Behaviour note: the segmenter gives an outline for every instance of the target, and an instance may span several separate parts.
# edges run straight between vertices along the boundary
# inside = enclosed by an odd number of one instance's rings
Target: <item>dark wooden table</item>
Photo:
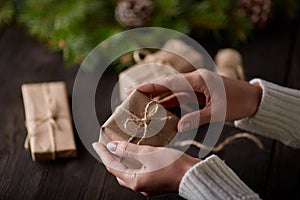
[[[119,186],[114,177],[107,172],[103,165],[90,155],[84,147],[75,131],[76,144],[78,148],[78,158],[45,162],[33,162],[28,151],[25,150],[23,146],[26,135],[26,130],[24,124],[24,112],[20,87],[22,83],[61,80],[66,81],[70,103],[73,83],[78,67],[68,69],[64,67],[61,52],[51,52],[43,45],[35,39],[27,35],[23,29],[15,25],[4,27],[0,32],[0,143],[0,199],[181,199],[177,194],[168,194],[152,197],[146,197]],[[286,146],[279,142],[259,136],[265,146],[264,150],[259,150],[252,142],[242,139],[228,146],[218,154],[239,176],[244,182],[264,199],[300,199],[300,150],[296,150]],[[259,77],[282,85],[300,89],[300,29],[299,22],[283,24],[273,25],[263,31],[258,31],[248,44],[242,46],[240,50],[244,59],[245,69],[248,79]],[[102,123],[110,114],[109,106],[110,98],[102,98],[98,110],[102,114],[98,122]],[[218,49],[225,46],[210,40],[199,41],[213,57]],[[117,78],[117,73],[109,69],[99,85],[108,82],[115,82]],[[225,126],[220,139],[221,140],[241,130]],[[108,87],[107,91],[113,89]],[[197,150],[191,149],[192,152]]]

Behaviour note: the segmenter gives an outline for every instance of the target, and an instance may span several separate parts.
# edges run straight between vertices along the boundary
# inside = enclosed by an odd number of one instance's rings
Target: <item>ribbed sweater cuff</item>
[[[300,91],[287,88],[278,85],[259,79],[254,79],[250,82],[251,84],[258,83],[263,91],[261,102],[257,112],[254,116],[240,120],[235,121],[235,126],[242,129],[269,137],[275,139],[279,140],[285,144],[296,148],[300,148]]]
[[[207,199],[211,200],[218,199],[242,199],[249,200],[260,199],[258,195],[252,191],[249,187],[242,182],[239,178],[220,158],[215,155],[213,155],[193,166],[184,176],[181,181],[179,188],[179,195],[189,200],[198,200]]]

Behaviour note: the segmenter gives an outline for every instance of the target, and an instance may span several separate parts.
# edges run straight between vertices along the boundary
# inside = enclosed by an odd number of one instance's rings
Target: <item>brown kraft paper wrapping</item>
[[[164,44],[163,49],[162,49],[158,51],[153,54],[147,55],[146,56],[142,61],[146,63],[156,63],[156,62],[168,65],[175,69],[177,72],[182,73],[186,73],[194,71],[196,69],[203,67],[203,65],[204,59],[202,54],[194,49],[192,46],[190,46],[183,41],[179,39],[170,39]],[[195,66],[192,65],[195,64]]]
[[[156,146],[165,146],[169,144],[175,136],[177,132],[177,125],[179,118],[167,110],[162,106],[155,101],[153,101],[139,91],[135,90],[128,98],[117,108],[113,114],[104,124],[101,129],[100,134],[100,142],[104,144],[108,143],[110,141],[119,140],[128,141],[136,144]]]
[[[25,148],[30,148],[31,154],[33,160],[53,160],[57,158],[76,157],[76,147],[71,123],[71,119],[65,85],[65,82],[53,82],[49,83],[44,83],[26,84],[22,85],[22,92],[24,104],[26,121],[26,125],[28,133],[25,143]]]

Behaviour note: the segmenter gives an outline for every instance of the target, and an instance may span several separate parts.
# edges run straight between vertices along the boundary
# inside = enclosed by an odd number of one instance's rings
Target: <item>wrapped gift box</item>
[[[22,85],[22,92],[24,104],[26,121],[26,125],[28,133],[25,143],[25,148],[30,148],[31,154],[33,160],[52,160],[57,158],[76,157],[76,147],[73,132],[66,90],[64,82],[51,82],[49,83],[44,83],[26,84]]]
[[[100,132],[100,141],[104,144],[110,141],[119,140],[128,141],[136,144],[158,146],[165,146],[169,144],[175,136],[177,132],[177,125],[179,118],[167,110],[157,102],[152,100],[140,92],[135,89],[126,99],[121,105],[117,107],[115,111],[107,121],[103,125]]]

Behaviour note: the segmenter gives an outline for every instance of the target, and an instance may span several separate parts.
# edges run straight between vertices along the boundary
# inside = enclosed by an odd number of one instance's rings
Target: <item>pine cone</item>
[[[237,3],[238,11],[243,15],[247,17],[254,26],[254,27],[259,28],[263,28],[270,17],[271,16],[272,4],[271,0],[238,0]]]
[[[115,17],[118,22],[122,25],[126,27],[133,28],[140,27],[144,26],[152,20],[154,11],[154,6],[152,1],[150,0],[124,0],[119,2],[115,10]]]

